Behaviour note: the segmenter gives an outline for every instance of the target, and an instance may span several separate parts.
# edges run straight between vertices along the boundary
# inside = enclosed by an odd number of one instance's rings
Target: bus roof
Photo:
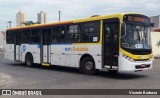
[[[43,27],[54,26],[58,25],[69,24],[83,22],[89,21],[98,20],[109,18],[119,18],[123,19],[123,15],[130,14],[138,14],[142,15],[144,14],[136,13],[117,13],[119,14],[115,14],[101,15],[96,15],[86,18],[79,19],[66,21],[60,22],[56,22],[44,24],[36,24],[28,26],[24,26],[12,28],[6,29],[9,30],[19,30],[23,29],[36,28]]]

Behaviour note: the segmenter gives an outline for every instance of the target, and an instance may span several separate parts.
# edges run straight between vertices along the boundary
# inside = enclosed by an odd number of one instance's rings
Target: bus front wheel
[[[25,64],[30,67],[34,66],[33,65],[33,58],[32,53],[31,55],[30,53],[26,55],[25,60]]]
[[[83,59],[81,64],[81,68],[84,74],[92,75],[95,74],[96,70],[95,67],[95,63],[93,59],[94,58],[88,57],[87,57]]]

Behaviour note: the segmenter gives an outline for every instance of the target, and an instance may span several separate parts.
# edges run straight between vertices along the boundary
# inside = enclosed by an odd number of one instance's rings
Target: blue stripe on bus
[[[28,44],[31,45],[37,45],[37,48],[40,48],[40,44]]]
[[[40,44],[38,44],[37,48],[40,48]]]

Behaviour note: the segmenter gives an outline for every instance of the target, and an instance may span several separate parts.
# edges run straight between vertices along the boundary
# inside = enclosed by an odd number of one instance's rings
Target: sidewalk
[[[154,59],[153,62],[153,70],[158,71],[160,71],[160,59]]]

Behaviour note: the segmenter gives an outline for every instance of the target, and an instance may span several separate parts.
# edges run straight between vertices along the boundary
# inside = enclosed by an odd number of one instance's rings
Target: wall
[[[160,57],[160,32],[151,32],[151,42],[152,40],[151,44],[152,42],[152,47],[153,55],[156,57]]]
[[[4,47],[5,43],[4,45],[5,41],[5,35],[3,33],[5,32],[0,32],[0,48],[1,48]],[[1,50],[2,49],[0,49],[0,50]]]

